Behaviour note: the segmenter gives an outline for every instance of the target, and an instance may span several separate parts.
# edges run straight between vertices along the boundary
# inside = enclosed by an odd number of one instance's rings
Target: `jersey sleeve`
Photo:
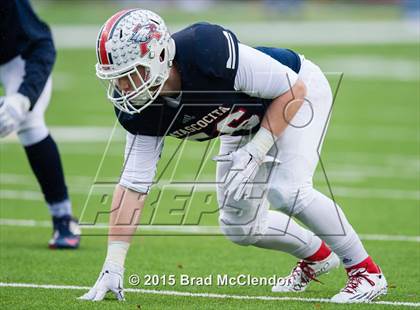
[[[18,92],[28,97],[31,103],[31,110],[41,94],[50,75],[55,61],[56,53],[49,27],[36,16],[32,8],[27,0],[18,0],[16,4],[21,31],[23,32],[19,43],[22,47],[22,57],[25,61],[25,75],[22,83],[19,88]]]
[[[239,59],[238,70],[235,78],[234,85],[235,90],[244,92],[250,96],[266,99],[273,99],[281,95],[286,92],[296,83],[298,76],[292,69],[266,54],[258,50],[243,44],[239,44]]]
[[[232,87],[238,64],[238,40],[233,32],[220,26],[206,23],[199,23],[195,25],[194,41],[195,51],[194,55],[196,63],[201,72],[211,77],[222,79],[232,82]]]
[[[157,167],[158,162],[160,158],[163,147],[163,137],[139,135],[134,135],[127,132],[125,152],[125,161],[119,184],[134,191],[147,194],[153,182]]]

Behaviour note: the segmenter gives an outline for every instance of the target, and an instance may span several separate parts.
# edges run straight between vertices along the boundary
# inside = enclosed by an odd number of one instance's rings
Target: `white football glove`
[[[108,291],[113,292],[116,297],[119,301],[124,301],[123,284],[123,280],[124,268],[116,264],[109,261],[106,261],[100,274],[96,282],[92,288],[85,294],[78,298],[82,300],[98,301],[102,301]]]
[[[225,193],[226,196],[234,194],[233,199],[236,201],[250,197],[252,189],[252,184],[260,166],[264,163],[268,162],[281,163],[272,156],[266,155],[261,155],[254,151],[247,145],[233,152],[227,154],[215,156],[213,160],[220,162],[232,161],[233,164],[230,170],[224,178],[226,186]]]
[[[17,129],[20,123],[24,120],[25,116],[28,111],[30,107],[30,102],[28,98],[18,93],[3,97],[0,98],[0,138],[6,136]]]

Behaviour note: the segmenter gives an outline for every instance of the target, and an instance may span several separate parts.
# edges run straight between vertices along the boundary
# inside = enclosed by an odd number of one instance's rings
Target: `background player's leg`
[[[36,177],[41,189],[53,220],[54,232],[54,237],[50,242],[50,247],[57,247],[74,248],[78,246],[79,242],[79,237],[73,234],[78,232],[77,226],[72,218],[72,207],[69,199],[59,152],[56,143],[49,134],[44,118],[44,114],[49,103],[52,89],[51,77],[47,82],[33,110],[29,112],[18,128],[17,134],[24,149],[32,170]],[[0,76],[5,89],[6,95],[17,92],[25,73],[25,62],[20,56],[15,58],[1,68]]]
[[[34,108],[20,125],[17,134],[25,150],[28,160],[40,186],[52,216],[55,217],[72,216],[72,211],[71,204],[69,199],[59,152],[55,142],[49,133],[44,120],[44,114],[49,102],[51,91],[51,80],[49,80],[46,85],[39,99]]]

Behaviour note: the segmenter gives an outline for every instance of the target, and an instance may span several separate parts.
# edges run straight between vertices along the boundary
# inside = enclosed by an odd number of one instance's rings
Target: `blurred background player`
[[[56,53],[49,27],[36,16],[28,0],[5,0],[1,2],[0,13],[0,82],[4,89],[5,96],[0,97],[0,137],[4,137],[15,131],[24,148],[31,167],[37,179],[52,217],[53,227],[53,236],[49,243],[49,248],[67,248],[74,249],[78,247],[80,242],[80,235],[77,223],[72,217],[72,207],[68,194],[59,153],[57,146],[50,134],[45,123],[44,114],[51,98],[52,84],[50,75],[55,61]]]

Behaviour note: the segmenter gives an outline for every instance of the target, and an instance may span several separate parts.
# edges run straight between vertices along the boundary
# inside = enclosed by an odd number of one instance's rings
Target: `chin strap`
[[[170,39],[167,50],[168,50],[168,66],[171,67],[173,66],[173,62],[176,52],[176,47],[175,42],[173,38],[170,38]]]
[[[166,101],[167,105],[174,108],[178,107],[181,101],[182,96],[182,92],[180,92],[178,96],[175,98],[167,96],[163,96],[163,99]]]
[[[272,133],[272,132],[263,127],[261,127],[252,139],[245,147],[251,154],[257,158],[262,160],[274,144],[277,138]]]

